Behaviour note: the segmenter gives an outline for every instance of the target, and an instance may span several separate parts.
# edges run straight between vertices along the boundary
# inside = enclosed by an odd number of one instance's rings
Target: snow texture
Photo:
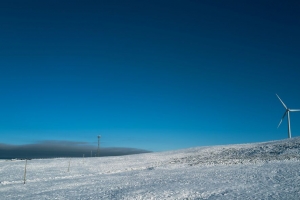
[[[285,140],[262,143],[205,147],[200,147],[175,151],[142,154],[116,157],[39,159],[28,160],[26,180],[26,184],[23,184],[25,160],[0,160],[0,199],[26,199],[30,200],[51,199],[170,199],[287,199],[300,199],[300,137]],[[70,168],[68,173],[69,160]]]

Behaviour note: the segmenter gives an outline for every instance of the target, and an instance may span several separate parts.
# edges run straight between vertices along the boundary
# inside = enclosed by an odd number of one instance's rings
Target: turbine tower
[[[281,119],[279,124],[277,128],[279,127],[282,122],[282,121],[286,115],[287,113],[288,127],[288,138],[291,138],[291,134],[290,119],[290,112],[300,112],[300,109],[289,109],[280,98],[277,94],[276,95],[279,99],[286,110],[284,113],[283,117]]]

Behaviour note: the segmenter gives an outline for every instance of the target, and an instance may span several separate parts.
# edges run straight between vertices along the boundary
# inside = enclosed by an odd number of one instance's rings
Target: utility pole
[[[25,164],[24,177],[24,185],[26,182],[26,174],[27,162],[27,158]]]
[[[68,167],[68,171],[66,172],[69,172],[70,168],[70,163],[71,159],[70,157]]]
[[[98,135],[98,146],[97,153],[97,157],[99,157],[100,147],[100,139],[101,135]]]

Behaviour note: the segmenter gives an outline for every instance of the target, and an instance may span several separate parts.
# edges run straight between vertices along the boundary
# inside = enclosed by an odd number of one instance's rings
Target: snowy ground
[[[23,184],[25,160],[5,161],[0,161],[0,199],[26,199],[30,200],[51,199],[290,199],[300,199],[300,137],[286,140],[263,143],[206,147],[202,147],[168,152],[143,154],[117,157],[85,158],[71,158],[70,163],[70,169],[68,173],[69,158],[28,160],[26,185]]]

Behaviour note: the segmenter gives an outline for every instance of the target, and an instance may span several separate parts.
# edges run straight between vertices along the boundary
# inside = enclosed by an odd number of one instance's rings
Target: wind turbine
[[[279,124],[277,128],[279,127],[282,122],[282,121],[286,115],[287,113],[288,121],[288,137],[291,138],[291,134],[290,119],[290,112],[300,112],[300,109],[291,109],[287,108],[287,107],[277,94],[276,95],[279,99],[286,110],[284,113],[283,117],[281,119]]]

